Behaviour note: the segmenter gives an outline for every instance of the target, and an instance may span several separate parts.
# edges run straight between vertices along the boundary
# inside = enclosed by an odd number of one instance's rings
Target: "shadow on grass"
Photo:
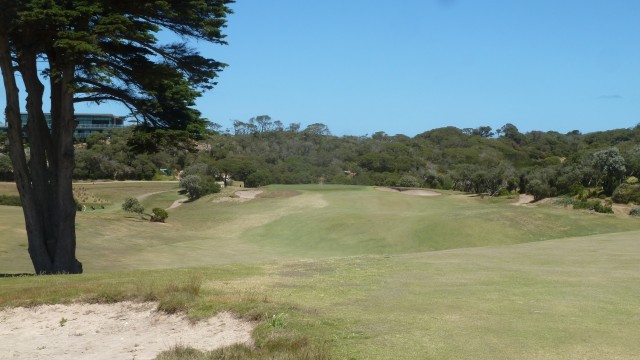
[[[36,274],[32,273],[20,273],[10,274],[0,273],[0,278],[20,277],[27,277],[36,276]]]

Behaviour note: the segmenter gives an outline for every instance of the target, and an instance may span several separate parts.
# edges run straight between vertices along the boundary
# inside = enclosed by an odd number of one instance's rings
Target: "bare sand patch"
[[[256,190],[244,190],[236,191],[233,196],[225,196],[214,200],[213,202],[217,203],[226,202],[243,202],[248,201],[254,199],[264,191],[260,190],[254,189]]]
[[[261,194],[264,190],[242,190],[240,191],[236,191],[235,194],[237,196],[241,199],[247,199],[245,200],[255,199],[257,195]]]
[[[525,206],[530,204],[533,203],[534,199],[535,198],[531,195],[524,194],[520,194],[518,199],[516,202],[512,203],[511,204],[511,205],[520,206]]]
[[[238,343],[251,344],[251,333],[255,324],[236,319],[230,313],[221,313],[209,319],[193,323],[181,315],[173,315],[157,312],[155,303],[143,303],[124,302],[113,304],[92,304],[44,305],[31,308],[10,308],[0,311],[0,359],[134,359],[138,360],[155,358],[159,353],[178,345],[187,346],[206,351]]]
[[[419,189],[406,189],[408,190],[403,189],[384,187],[375,187],[376,190],[386,192],[398,192],[406,195],[417,196],[438,196],[442,194],[434,191]]]
[[[410,190],[400,191],[402,194],[416,196],[437,196],[441,195],[440,193],[432,191],[426,190],[421,190],[414,189]]]
[[[386,192],[399,192],[399,190],[391,188],[385,187],[375,187],[375,190]]]
[[[176,208],[180,206],[186,201],[188,200],[187,198],[183,198],[181,199],[176,200],[165,210],[170,210]]]

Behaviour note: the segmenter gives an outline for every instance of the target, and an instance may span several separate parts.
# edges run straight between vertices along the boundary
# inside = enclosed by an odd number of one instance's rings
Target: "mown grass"
[[[569,359],[602,358],[634,359],[640,351],[637,336],[640,330],[640,249],[637,243],[640,231],[495,247],[472,248],[389,256],[365,256],[283,262],[255,265],[220,265],[203,268],[92,274],[73,276],[2,278],[0,290],[0,306],[8,306],[77,301],[155,300],[172,304],[176,296],[182,299],[179,310],[196,320],[227,309],[247,319],[261,321],[254,333],[256,348],[235,347],[212,353],[200,353],[179,349],[164,354],[162,359],[181,359],[182,350],[192,353],[194,359],[277,358],[394,359],[541,359],[556,358]]]
[[[172,209],[167,225],[144,222],[120,212],[97,212],[79,216],[79,256],[88,272],[78,276],[21,277],[0,278],[0,307],[77,301],[102,302],[129,300],[158,300],[160,311],[183,312],[195,320],[226,310],[260,323],[254,332],[255,348],[237,346],[209,353],[178,347],[161,355],[160,359],[492,359],[605,358],[634,359],[640,350],[636,335],[640,332],[640,232],[637,218],[595,214],[552,206],[514,207],[504,200],[472,198],[452,193],[437,197],[415,197],[365,188],[299,187],[269,187],[272,194],[247,202],[215,202],[213,196]],[[18,225],[6,223],[12,216],[9,207],[0,208],[0,224],[6,233],[19,232]],[[22,270],[0,253],[0,272],[29,272]],[[26,248],[18,248],[11,255],[26,257]],[[95,237],[87,238],[88,228]]]

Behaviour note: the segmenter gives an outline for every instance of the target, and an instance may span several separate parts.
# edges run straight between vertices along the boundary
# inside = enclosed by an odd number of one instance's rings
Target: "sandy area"
[[[391,188],[385,187],[375,187],[376,190],[386,192],[399,192],[399,190]]]
[[[398,192],[406,195],[419,196],[437,196],[442,195],[439,193],[434,191],[418,189],[403,190],[401,191],[397,189],[393,188],[383,187],[376,187],[375,189],[379,191],[390,192]]]
[[[524,194],[520,194],[517,202],[512,203],[512,205],[519,206],[524,206],[530,204],[534,201],[534,197],[531,195]]]
[[[257,195],[261,194],[264,190],[260,190],[254,189],[256,190],[242,190],[234,192],[234,197],[227,196],[214,200],[215,203],[233,201],[238,202],[242,202],[250,200],[255,199]]]
[[[407,190],[405,191],[401,191],[402,194],[417,196],[437,196],[441,195],[440,193],[432,191],[426,190]]]
[[[211,350],[237,343],[251,344],[250,334],[255,325],[237,319],[227,313],[221,313],[211,318],[192,324],[181,315],[172,315],[156,312],[156,303],[141,303],[124,302],[113,304],[93,304],[47,305],[30,308],[9,308],[0,312],[0,359],[90,359],[94,360],[107,359],[153,359],[161,352],[177,345],[189,346],[201,350]]]
[[[179,199],[174,201],[171,205],[171,206],[166,209],[166,210],[170,210],[178,207],[184,203],[184,202],[188,200],[187,198],[182,198],[184,199]]]

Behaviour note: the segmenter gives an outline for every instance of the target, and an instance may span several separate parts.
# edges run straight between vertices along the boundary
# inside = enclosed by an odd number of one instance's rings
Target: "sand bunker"
[[[439,193],[434,191],[418,189],[400,190],[400,189],[384,187],[376,187],[375,189],[379,191],[390,192],[398,192],[406,195],[419,196],[437,196],[442,195]]]
[[[404,191],[401,191],[401,193],[406,195],[421,196],[437,196],[441,195],[440,193],[432,191],[426,190],[408,190]]]
[[[233,201],[238,202],[242,202],[250,200],[255,199],[257,195],[261,194],[264,190],[242,190],[234,192],[234,197],[227,196],[214,200],[215,203]]]
[[[238,343],[251,344],[250,334],[254,327],[251,323],[239,320],[228,313],[222,313],[208,319],[192,324],[183,316],[166,314],[155,311],[157,305],[153,303],[141,303],[123,302],[114,304],[93,304],[47,305],[30,308],[11,308],[0,311],[0,359],[7,359],[144,359],[153,359],[161,352],[177,345],[188,346],[201,350],[211,350]]]
[[[530,204],[534,201],[534,197],[531,195],[524,194],[520,194],[517,202],[512,203],[512,205],[519,206],[525,206]]]

